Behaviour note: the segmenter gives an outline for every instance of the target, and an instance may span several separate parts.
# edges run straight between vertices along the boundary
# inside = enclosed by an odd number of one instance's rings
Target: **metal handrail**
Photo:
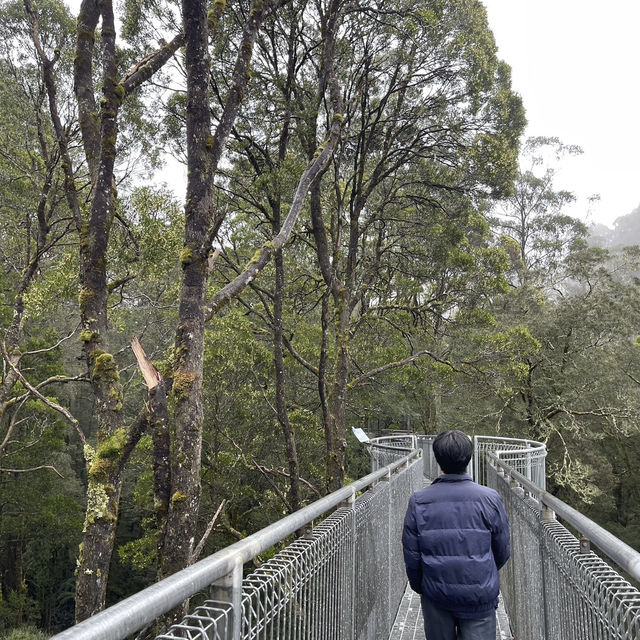
[[[231,545],[135,594],[82,622],[54,636],[51,640],[120,640],[144,627],[197,593],[209,587],[217,581],[242,568],[243,564],[248,562],[332,509],[353,498],[360,492],[389,476],[400,467],[404,467],[420,455],[420,450],[413,450],[407,455],[371,473],[295,512],[236,543]]]
[[[635,579],[640,581],[640,553],[588,518],[556,497],[544,490],[528,479],[522,474],[513,469],[495,453],[488,452],[487,455],[493,464],[506,476],[519,486],[538,502],[541,507],[547,507],[552,513],[547,513],[547,518],[552,518],[554,514],[572,526],[578,533],[591,542],[602,552]]]
[[[417,448],[417,440],[418,436],[411,434],[398,434],[400,435],[378,437],[370,440],[368,444],[377,448],[398,450],[398,449],[412,450]],[[401,441],[407,439],[406,448],[403,446],[396,446],[388,444],[384,444],[384,442],[393,441]]]
[[[483,441],[497,441],[503,443],[512,443],[516,446],[518,451],[529,452],[537,451],[546,446],[542,443],[534,440],[497,436],[474,436],[476,440]]]

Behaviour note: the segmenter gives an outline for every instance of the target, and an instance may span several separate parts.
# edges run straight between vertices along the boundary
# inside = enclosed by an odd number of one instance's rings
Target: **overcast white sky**
[[[610,0],[606,3],[593,0],[485,0],[490,27],[495,35],[500,57],[511,65],[513,87],[523,97],[528,121],[527,135],[558,136],[564,143],[581,145],[584,155],[564,163],[559,176],[560,186],[574,192],[579,198],[571,213],[585,219],[591,207],[590,220],[611,225],[616,218],[629,213],[640,204],[640,11],[640,0]],[[593,194],[600,194],[601,201],[590,207],[587,198]]]

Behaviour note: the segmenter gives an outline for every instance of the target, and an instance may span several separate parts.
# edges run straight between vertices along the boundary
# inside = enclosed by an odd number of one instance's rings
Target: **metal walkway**
[[[439,473],[431,448],[432,436],[403,436],[371,442],[372,473],[119,603],[56,636],[54,640],[125,640],[189,598],[203,603],[181,621],[156,637],[162,640],[424,640],[418,599],[407,592],[401,545],[402,522],[410,494]],[[505,608],[516,640],[640,640],[640,593],[621,572],[640,583],[640,555],[581,514],[545,491],[545,445],[529,441],[475,436],[474,479],[499,491],[511,524],[512,557],[500,573]],[[253,572],[245,573],[247,562],[268,551],[269,559]],[[510,640],[509,624],[499,608],[499,640]],[[315,523],[310,533],[287,544],[295,532]],[[590,550],[590,543],[598,548],[598,555]]]
[[[419,596],[407,585],[392,628],[389,636],[389,640],[425,640],[425,636]]]

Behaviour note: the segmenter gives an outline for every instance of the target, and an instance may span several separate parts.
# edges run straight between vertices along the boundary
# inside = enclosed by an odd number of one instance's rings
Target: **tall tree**
[[[62,351],[75,332],[73,322],[61,324],[59,312],[69,313],[75,281],[73,251],[68,247],[74,227],[64,200],[64,172],[50,119],[41,61],[33,39],[33,25],[22,2],[3,2],[0,24],[0,140],[0,188],[3,197],[0,207],[0,295],[3,310],[0,314],[0,349],[3,364],[0,380],[0,500],[2,516],[0,587],[2,626],[54,619],[55,598],[72,577],[67,560],[69,545],[77,545],[78,489],[71,461],[73,450],[65,451],[66,428],[53,409],[64,385],[83,377],[64,374]],[[53,3],[48,5],[39,39],[54,49],[60,44],[60,32],[73,26],[65,8]],[[49,575],[28,559],[38,555],[37,537],[57,540],[51,546],[51,551],[65,560],[53,563]],[[70,58],[58,53],[61,76],[69,77]],[[57,506],[63,526],[55,531],[48,515]],[[48,594],[29,588],[35,579],[51,588]],[[69,108],[69,92],[60,97],[65,110]],[[59,612],[59,619],[70,623],[68,610]]]
[[[87,510],[83,542],[78,560],[76,614],[79,621],[104,607],[111,555],[113,548],[124,465],[141,434],[146,421],[144,414],[131,425],[126,424],[122,408],[123,395],[118,366],[113,355],[108,352],[109,339],[107,306],[109,293],[116,285],[107,279],[107,257],[110,235],[116,211],[114,176],[119,110],[125,98],[165,63],[182,42],[180,34],[168,45],[150,55],[143,68],[136,68],[118,81],[115,22],[111,2],[83,1],[78,18],[76,52],[74,60],[74,84],[83,143],[91,184],[90,206],[86,217],[78,192],[75,163],[70,151],[70,127],[62,121],[55,68],[59,61],[62,42],[51,43],[42,40],[40,24],[47,9],[25,0],[24,7],[30,19],[32,41],[37,53],[48,103],[50,120],[57,146],[56,156],[61,160],[67,204],[79,238],[80,288],[78,304],[82,326],[81,338],[89,377],[96,400],[98,429],[96,449],[86,443],[85,452],[88,474]],[[98,109],[94,91],[93,62],[97,27],[101,20],[102,98]]]
[[[345,111],[352,135],[334,166],[330,222],[327,226],[321,189],[317,185],[311,195],[311,216],[318,261],[332,303],[330,313],[324,314],[325,333],[333,326],[335,351],[332,377],[321,381],[328,452],[327,486],[333,488],[343,483],[346,439],[346,411],[351,365],[349,346],[363,309],[370,313],[376,304],[375,279],[384,256],[381,230],[394,223],[394,201],[399,194],[408,200],[414,195],[424,201],[423,215],[439,207],[454,216],[465,197],[505,193],[514,175],[519,133],[525,122],[519,98],[511,93],[508,67],[499,62],[481,3],[451,3],[415,9],[405,6],[391,17],[385,7],[374,5],[369,12],[377,16],[377,22],[356,17],[349,55],[354,58],[349,68],[355,69],[346,93],[353,97]],[[464,38],[456,39],[454,34],[464,31]],[[449,193],[458,194],[459,198],[448,198]]]
[[[556,174],[555,163],[564,156],[581,154],[582,150],[577,146],[564,144],[556,138],[537,137],[527,139],[522,149],[521,164],[525,165],[517,176],[515,192],[498,206],[494,223],[503,235],[503,244],[510,255],[517,286],[523,286],[528,284],[549,286],[554,279],[555,271],[561,279],[561,269],[564,258],[580,243],[585,241],[586,227],[574,217],[566,215],[565,208],[576,199],[572,192],[555,188],[554,179]]]

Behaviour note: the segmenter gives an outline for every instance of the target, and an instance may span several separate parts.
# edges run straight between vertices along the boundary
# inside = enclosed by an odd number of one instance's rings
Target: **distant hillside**
[[[604,247],[612,247],[621,246],[640,245],[640,204],[632,212],[615,220],[613,228],[597,223],[590,226],[590,242],[594,245]]]

